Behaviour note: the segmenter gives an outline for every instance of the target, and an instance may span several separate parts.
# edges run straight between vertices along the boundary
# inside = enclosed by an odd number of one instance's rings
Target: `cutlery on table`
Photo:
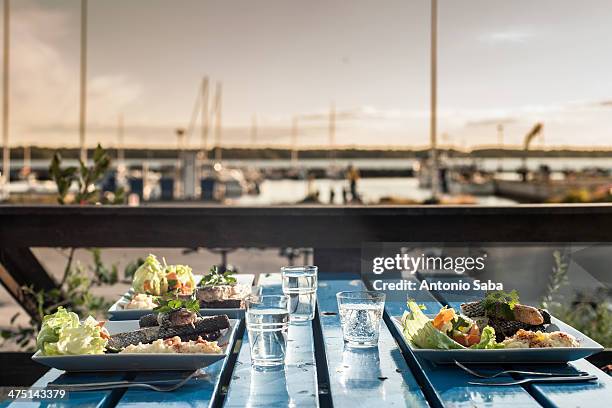
[[[531,378],[507,382],[469,382],[467,383],[473,385],[496,386],[510,386],[531,383],[572,383],[585,382],[597,380],[597,376],[593,375],[581,375],[583,376],[565,377],[553,377]]]
[[[196,370],[188,376],[169,386],[160,386],[154,384],[160,384],[178,381],[173,379],[161,380],[155,380],[143,382],[131,381],[124,381],[104,382],[94,383],[72,384],[48,384],[48,388],[54,388],[63,389],[67,391],[89,391],[108,390],[124,388],[145,388],[160,392],[168,392],[173,391],[181,387],[190,380],[196,377],[200,370]]]
[[[466,366],[455,360],[455,364],[462,369],[476,377],[485,379],[494,378],[503,375],[509,374],[530,375],[535,376],[558,377],[569,377],[588,376],[589,374],[583,371],[579,371],[574,373],[561,373],[539,372],[528,371],[512,370],[505,370],[492,374],[483,374],[471,369]]]

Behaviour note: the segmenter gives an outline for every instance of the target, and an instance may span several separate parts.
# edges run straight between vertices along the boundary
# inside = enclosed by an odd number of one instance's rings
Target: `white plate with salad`
[[[199,321],[192,325],[175,326],[163,328],[141,327],[138,321],[99,322],[91,317],[81,321],[76,314],[60,308],[57,312],[46,317],[37,339],[37,351],[32,358],[36,362],[54,368],[71,372],[119,371],[192,370],[204,367],[224,359],[229,354],[234,343],[239,320],[229,319],[225,316],[207,317],[198,317]],[[183,331],[194,331],[195,339],[165,336],[168,330],[173,330],[179,335]],[[204,340],[208,335],[214,335],[214,340]],[[144,344],[139,341],[142,337],[147,337]],[[158,339],[152,332],[161,333]],[[225,328],[219,330],[220,325]]]
[[[145,261],[135,272],[131,289],[112,305],[108,311],[110,320],[136,320],[149,313],[157,306],[155,297],[173,294],[179,297],[186,297],[195,296],[198,287],[202,282],[206,281],[212,274],[204,275],[193,274],[191,267],[184,265],[168,265],[164,258],[161,263],[155,256],[151,254],[146,257]],[[256,277],[252,274],[226,274],[216,274],[214,281],[228,281],[241,286],[251,288]],[[201,315],[219,314],[224,313],[233,318],[242,317],[236,308],[201,308]]]
[[[480,301],[463,304],[459,313],[452,308],[443,307],[435,314],[428,314],[427,310],[413,301],[409,301],[403,316],[397,316],[392,318],[405,344],[416,356],[438,363],[468,362],[481,363],[555,363],[572,361],[587,357],[603,350],[602,346],[574,328],[549,315],[547,311],[518,303],[518,294],[511,297],[506,294],[493,295]]]

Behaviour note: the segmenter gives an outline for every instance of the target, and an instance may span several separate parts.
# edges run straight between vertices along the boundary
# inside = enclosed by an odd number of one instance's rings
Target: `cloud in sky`
[[[602,108],[602,102],[575,102],[566,104],[537,105],[525,106],[514,109],[493,108],[487,109],[455,109],[439,108],[439,135],[447,134],[446,140],[456,143],[465,140],[468,145],[485,145],[495,143],[497,139],[497,124],[503,124],[506,131],[506,143],[516,145],[520,144],[524,135],[534,123],[543,122],[547,131],[547,142],[553,145],[579,144],[585,140],[595,145],[602,145],[602,139],[589,127],[585,128],[584,123],[599,124],[606,120],[612,125],[609,115],[609,108]],[[428,110],[389,109],[364,106],[351,109],[337,111],[336,140],[338,145],[358,145],[425,146],[429,132]],[[132,135],[128,143],[132,146],[147,145],[153,147],[172,147],[176,145],[174,134],[177,126],[140,121],[126,124],[125,133]],[[298,128],[298,145],[302,147],[327,145],[329,141],[328,125],[329,110],[320,109],[300,116]],[[276,116],[258,117],[258,142],[275,146],[288,146],[291,142],[291,117]],[[224,144],[231,146],[243,146],[250,142],[250,124],[227,124],[223,130]],[[88,130],[91,137],[102,141],[109,146],[115,146],[116,125],[114,121],[89,123]],[[69,134],[77,128],[71,123],[47,122],[29,127],[29,133],[39,138],[51,134]],[[195,128],[188,142],[193,147],[199,147],[199,128]],[[214,134],[209,134],[209,148],[213,146]],[[572,141],[573,135],[580,135],[581,140]]]
[[[333,7],[323,0],[308,3],[264,0],[266,7],[239,0],[234,2],[186,1],[178,8],[171,0],[155,2],[133,0],[129,2],[90,2],[88,117],[88,142],[115,146],[118,113],[125,113],[126,142],[133,146],[175,147],[175,130],[188,124],[195,92],[203,74],[224,82],[223,142],[229,145],[249,144],[251,115],[257,113],[259,143],[286,145],[290,142],[292,116],[300,114],[300,146],[323,145],[328,142],[329,103],[335,100],[337,112],[337,144],[350,145],[424,146],[429,141],[429,108],[428,9],[413,2],[387,0],[382,9],[377,2],[334,2]],[[446,15],[454,17],[450,23],[441,16],[438,129],[452,141],[464,140],[468,146],[494,142],[496,125],[504,122],[508,143],[519,143],[524,133],[536,122],[545,122],[547,144],[610,145],[612,82],[608,81],[612,58],[603,52],[606,35],[588,33],[594,18],[604,20],[612,15],[586,10],[566,25],[566,11],[526,1],[502,13],[495,7],[468,7],[455,1],[445,5]],[[14,1],[12,17],[12,144],[76,145],[78,141],[79,65],[79,2],[45,2],[41,0]],[[194,147],[200,142],[196,128],[190,141]],[[141,24],[146,21],[160,21],[164,24]],[[270,8],[284,13],[267,13]],[[288,24],[286,16],[296,16]],[[589,76],[584,75],[587,60]]]
[[[517,123],[519,119],[512,117],[499,117],[497,118],[486,118],[478,120],[468,121],[465,126],[468,127],[475,127],[496,125],[505,125],[510,124]]]
[[[482,34],[480,37],[481,41],[492,45],[507,44],[518,44],[525,43],[534,36],[533,32],[529,30],[517,28],[518,29],[511,29],[503,31],[490,32]]]
[[[70,34],[65,27],[75,24],[67,13],[59,10],[42,8],[29,3],[26,7],[14,7],[11,16],[11,118],[12,144],[31,143],[46,144],[52,140],[56,143],[74,144],[78,138],[79,69],[78,58],[68,58],[61,52],[59,44],[69,38]],[[98,122],[116,122],[117,114],[120,109],[136,100],[142,91],[140,85],[133,79],[119,73],[88,77],[88,122],[94,124]],[[34,128],[43,128],[50,123],[61,124],[62,131],[39,132],[33,134],[29,131]],[[78,37],[73,41],[78,45]]]

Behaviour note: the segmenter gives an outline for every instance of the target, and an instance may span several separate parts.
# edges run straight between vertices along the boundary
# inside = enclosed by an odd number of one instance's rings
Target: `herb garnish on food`
[[[217,266],[212,266],[209,271],[209,274],[203,277],[200,282],[200,286],[205,286],[228,285],[234,284],[237,282],[236,278],[232,276],[233,272],[227,271],[221,274]]]
[[[156,297],[155,302],[159,305],[153,309],[153,312],[162,313],[167,313],[177,311],[183,309],[196,313],[199,313],[200,307],[198,300],[194,298],[188,299],[179,299],[172,297]]]
[[[509,320],[514,320],[514,315],[513,310],[516,305],[519,304],[519,296],[517,290],[512,290],[511,292],[497,291],[488,293],[482,303],[485,313],[495,314],[494,313],[500,314]]]

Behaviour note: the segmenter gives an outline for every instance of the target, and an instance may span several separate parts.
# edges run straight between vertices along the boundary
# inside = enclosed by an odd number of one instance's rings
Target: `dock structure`
[[[586,179],[566,180],[558,180],[526,181],[495,179],[495,195],[516,200],[520,202],[541,203],[560,199],[566,196],[573,191],[586,191],[591,192],[607,186],[612,187],[612,178],[584,178]]]

